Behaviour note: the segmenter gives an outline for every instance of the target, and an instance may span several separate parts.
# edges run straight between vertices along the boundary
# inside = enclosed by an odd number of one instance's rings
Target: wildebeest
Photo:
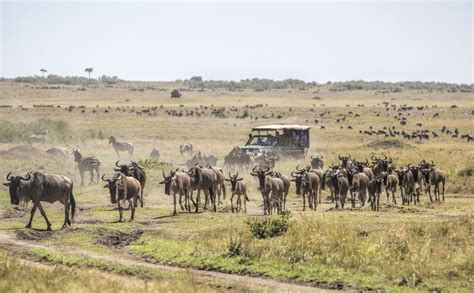
[[[109,144],[113,144],[112,145],[117,154],[117,156],[119,156],[119,152],[123,152],[127,151],[129,155],[133,155],[134,150],[134,146],[132,143],[126,142],[121,142],[116,140],[114,136],[110,136],[109,139]]]
[[[217,157],[216,157],[212,155],[203,155],[200,151],[197,153],[190,159],[185,163],[185,164],[189,170],[190,169],[196,165],[205,166],[211,164],[209,165],[215,166],[217,162]]]
[[[349,182],[346,173],[341,171],[342,170],[335,170],[329,177],[331,180],[334,187],[335,200],[335,204],[336,208],[338,208],[338,204],[339,202],[339,208],[344,209],[345,203],[346,198],[350,188]]]
[[[146,172],[144,168],[134,161],[130,160],[130,165],[122,164],[119,165],[119,160],[115,163],[118,168],[120,169],[114,168],[114,171],[123,173],[124,175],[133,177],[139,181],[141,186],[140,196],[139,198],[141,206],[142,208],[144,205],[144,200],[143,195],[144,189],[146,182],[147,177],[146,176]]]
[[[225,200],[226,196],[226,190],[224,181],[225,177],[222,168],[217,167],[210,164],[209,163],[206,167],[213,170],[216,174],[216,188],[215,193],[217,194],[218,200],[218,204],[224,204],[221,200],[221,195],[223,196],[223,200]]]
[[[367,159],[365,163],[361,162],[358,162],[354,160],[354,164],[355,168],[358,172],[363,173],[369,178],[369,181],[373,179],[374,175],[372,169],[368,167],[368,163]]]
[[[97,182],[98,184],[100,175],[99,174],[100,172],[101,160],[96,157],[87,157],[83,158],[81,153],[79,149],[73,149],[74,159],[76,163],[77,161],[79,172],[80,172],[81,182],[81,186],[84,186],[84,175],[85,171],[89,171],[90,173],[91,178],[89,184],[89,185],[93,184],[94,171],[96,172]]]
[[[282,180],[283,184],[282,206],[282,209],[285,210],[286,208],[286,200],[289,190],[291,183],[290,178],[280,172],[276,171],[275,170],[272,174],[272,177],[278,178]]]
[[[205,168],[197,165],[189,169],[187,173],[191,178],[192,182],[192,188],[197,191],[196,203],[196,207],[195,212],[198,212],[198,210],[200,199],[200,193],[201,189],[204,193],[206,198],[205,204],[205,208],[207,208],[207,203],[209,196],[215,213],[217,211],[217,207],[216,196],[215,192],[217,188],[217,184],[219,184],[215,171],[211,169]]]
[[[402,204],[408,204],[413,201],[414,187],[414,180],[413,175],[409,168],[402,168],[404,169],[395,170],[398,176],[398,178],[402,199]]]
[[[441,201],[440,184],[442,184],[442,199],[444,202],[445,185],[446,177],[443,171],[435,167],[433,160],[431,164],[427,163],[422,170],[422,173],[425,178],[426,186],[425,185],[426,190],[429,194],[431,202],[433,202],[431,195],[431,185],[434,185],[434,193],[435,201]]]
[[[174,206],[173,215],[177,214],[176,213],[176,194],[180,195],[179,196],[179,203],[182,210],[191,211],[191,206],[190,201],[192,201],[191,192],[192,192],[191,187],[191,180],[188,174],[176,171],[170,172],[170,175],[166,176],[162,170],[164,180],[158,184],[165,184],[165,194],[170,196],[173,192],[173,198]],[[182,197],[184,197],[184,208],[182,202]]]
[[[390,172],[382,172],[381,174],[383,178],[383,183],[385,190],[387,198],[387,204],[389,201],[389,194],[391,191],[392,195],[392,200],[395,205],[396,203],[396,199],[395,194],[397,187],[398,183],[398,176],[394,174],[390,174],[391,170],[388,171]]]
[[[51,175],[38,171],[25,175],[23,176],[11,176],[11,172],[7,174],[7,179],[9,182],[3,184],[9,187],[10,199],[11,204],[17,205],[20,204],[20,199],[18,193],[18,189],[22,180],[23,182],[23,191],[19,193],[25,195],[27,200],[31,199],[33,205],[29,222],[26,226],[26,228],[31,228],[32,221],[37,207],[47,223],[47,230],[51,230],[51,225],[41,204],[41,202],[46,202],[53,203],[57,201],[61,202],[65,208],[65,219],[62,228],[66,228],[68,224],[70,226],[74,219],[76,204],[73,194],[73,183],[71,179],[65,176],[59,175]],[[71,216],[69,219],[69,212],[71,212]]]
[[[121,173],[115,173],[113,177],[109,179],[104,179],[105,174],[102,176],[102,180],[108,182],[104,187],[109,189],[110,197],[112,205],[113,204],[117,203],[120,217],[119,218],[119,222],[123,222],[123,209],[122,204],[124,200],[128,201],[131,209],[131,216],[130,220],[134,220],[135,211],[140,194],[141,187],[139,181],[133,177],[127,176]]]
[[[239,178],[238,175],[238,171],[235,175],[231,175],[229,171],[229,179],[225,178],[225,180],[230,182],[231,186],[231,192],[232,192],[230,200],[231,202],[231,211],[234,212],[234,207],[233,203],[234,195],[237,195],[236,207],[235,211],[239,213],[241,209],[242,197],[243,195],[244,209],[245,214],[247,211],[246,206],[246,202],[249,201],[247,194],[247,190],[246,185],[243,181],[243,178]]]
[[[374,178],[373,180],[369,181],[367,188],[369,194],[371,206],[372,211],[379,211],[380,195],[382,191],[382,179],[378,178]]]
[[[193,151],[193,145],[190,143],[181,143],[180,148],[179,146],[180,154],[183,155],[186,153],[189,153],[187,154],[192,155]]]
[[[317,155],[319,156],[311,156],[311,167],[314,169],[320,169],[322,170],[324,166],[323,156]]]
[[[149,157],[155,159],[159,159],[160,157],[160,151],[154,148],[153,149],[150,153]]]
[[[355,196],[356,192],[359,195],[359,199],[362,207],[365,206],[366,199],[367,193],[367,187],[369,180],[368,176],[366,174],[362,173],[353,172],[353,170],[345,170],[350,187],[351,199],[352,206],[354,209],[355,205]]]
[[[257,169],[256,165],[250,173],[252,176],[256,176],[259,181],[259,188],[262,195],[264,206],[264,215],[271,214],[272,210],[273,203],[271,202],[272,198],[278,197],[281,192],[280,187],[276,179],[270,176],[274,172],[270,168],[266,167],[265,169]]]

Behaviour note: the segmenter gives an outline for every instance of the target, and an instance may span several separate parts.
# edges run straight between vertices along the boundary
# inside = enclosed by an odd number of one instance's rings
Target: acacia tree
[[[42,76],[44,79],[44,74],[47,73],[47,70],[42,68],[41,70],[40,68],[41,74],[42,72]]]
[[[88,72],[89,78],[90,80],[90,74],[92,73],[93,69],[94,68],[87,68],[86,67],[85,72]]]

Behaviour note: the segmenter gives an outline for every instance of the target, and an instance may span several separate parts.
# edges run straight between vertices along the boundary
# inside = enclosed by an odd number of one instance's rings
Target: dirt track
[[[86,257],[90,259],[94,259],[131,266],[140,266],[152,269],[172,271],[177,274],[184,273],[190,273],[196,278],[204,282],[208,283],[214,280],[224,281],[227,284],[233,286],[246,287],[252,290],[261,291],[294,292],[329,292],[340,291],[297,284],[281,282],[273,279],[247,276],[208,271],[155,264],[141,260],[125,255],[121,255],[120,257],[80,251],[67,247],[55,247],[55,251],[69,254],[70,255]],[[36,248],[49,249],[49,247],[34,241],[18,240],[18,232],[14,233],[6,231],[0,231],[0,245],[15,254],[24,253]]]

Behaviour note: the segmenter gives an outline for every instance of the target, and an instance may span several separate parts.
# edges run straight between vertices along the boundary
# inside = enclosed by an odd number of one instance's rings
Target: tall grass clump
[[[252,233],[255,238],[262,239],[274,237],[279,236],[283,234],[288,230],[289,222],[289,214],[285,214],[281,216],[273,216],[261,218],[257,218],[251,219],[247,221],[247,225],[249,226]]]

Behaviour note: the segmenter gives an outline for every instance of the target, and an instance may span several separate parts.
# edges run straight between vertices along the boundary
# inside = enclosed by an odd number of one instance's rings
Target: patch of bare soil
[[[33,146],[29,145],[21,145],[11,148],[2,154],[11,157],[23,157],[27,156],[30,157],[47,156],[47,154],[41,150]]]
[[[111,230],[103,228],[96,229],[96,233],[99,237],[97,243],[108,247],[121,248],[125,246],[129,245],[136,240],[143,234],[143,230],[139,229],[133,230],[128,233],[116,230]]]
[[[52,235],[52,231],[40,231],[28,229],[29,230],[17,230],[15,231],[17,238],[17,239],[22,240],[36,240],[36,241],[50,238]]]
[[[380,148],[384,149],[395,148],[414,148],[414,146],[405,143],[400,141],[394,140],[376,140],[367,144],[368,147],[373,148]]]

